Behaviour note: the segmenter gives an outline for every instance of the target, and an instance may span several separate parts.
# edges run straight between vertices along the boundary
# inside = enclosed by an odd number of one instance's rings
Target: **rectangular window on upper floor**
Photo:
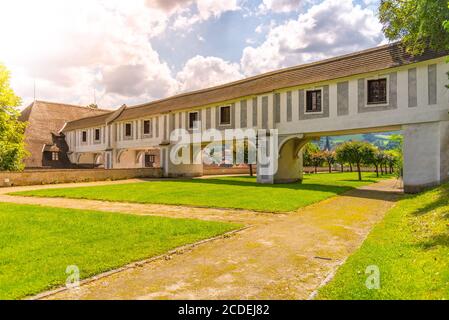
[[[222,106],[224,107],[220,107],[220,125],[231,125],[231,107],[229,106]]]
[[[306,113],[318,113],[322,112],[322,90],[320,89],[318,90],[314,90],[306,91]]]
[[[52,152],[52,161],[59,161],[59,153],[57,152]]]
[[[101,133],[100,129],[96,128],[98,129],[95,129],[95,133],[94,137],[96,142],[99,142],[101,137]]]
[[[125,126],[125,137],[132,137],[132,123],[126,123]]]
[[[87,142],[87,131],[82,131],[82,142],[85,142],[83,143]]]
[[[388,103],[387,96],[387,79],[385,78],[380,78],[382,79],[368,80],[367,83],[367,104],[370,105],[386,104]]]
[[[150,135],[152,130],[151,129],[151,121],[149,120],[144,120],[143,123],[143,134],[146,135]]]
[[[199,112],[197,111],[193,112],[189,112],[189,129],[196,129],[198,124],[199,118]]]

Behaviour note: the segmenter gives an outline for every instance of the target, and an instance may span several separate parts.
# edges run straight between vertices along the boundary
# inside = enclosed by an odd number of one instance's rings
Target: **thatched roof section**
[[[44,146],[53,146],[52,136],[52,132],[60,132],[67,122],[86,117],[109,113],[110,111],[106,110],[96,109],[72,105],[48,102],[40,101],[35,101],[21,112],[20,120],[28,123],[25,134],[25,140],[27,148],[31,155],[25,162],[26,167],[42,167],[42,153]]]

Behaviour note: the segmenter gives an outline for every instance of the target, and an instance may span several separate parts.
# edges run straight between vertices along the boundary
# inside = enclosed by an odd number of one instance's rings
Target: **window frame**
[[[366,92],[365,101],[365,107],[382,107],[389,106],[390,102],[390,80],[389,75],[378,75],[380,76],[370,77],[365,79],[365,94]],[[369,102],[369,82],[374,81],[378,81],[381,80],[385,80],[386,82],[386,102],[372,103]]]
[[[54,161],[59,161],[59,152],[56,152],[52,151],[51,154],[51,160]]]
[[[152,136],[152,120],[150,119],[146,119],[142,120],[142,135],[148,137],[148,136]],[[148,133],[145,133],[145,123],[148,122]]]
[[[322,87],[317,87],[315,88],[310,88],[305,90],[304,103],[304,114],[308,115],[319,114],[323,114],[324,112],[324,91]],[[319,91],[320,93],[320,111],[308,111],[308,106],[307,102],[308,100],[308,94],[310,93],[317,92]]]
[[[224,106],[220,106],[219,109],[219,125],[222,126],[231,126],[232,124],[232,106],[230,105],[226,105]],[[229,108],[229,123],[224,123],[222,120],[222,109],[224,109],[225,108]]]
[[[88,134],[87,130],[82,130],[81,133],[81,142],[84,143],[88,143]]]
[[[199,111],[189,111],[188,114],[188,129],[191,130],[199,129],[199,127],[195,127],[195,122],[198,123],[199,121]],[[192,121],[194,122],[192,124],[191,121],[190,115],[192,114],[196,114],[196,120]]]
[[[100,142],[101,140],[101,128],[95,128],[94,131],[94,142]],[[98,140],[97,137],[97,131],[98,133]]]
[[[128,139],[131,138],[133,138],[133,123],[131,122],[128,122],[124,123],[124,137]],[[130,128],[130,133],[128,136],[127,132],[127,128],[128,124]]]
[[[144,154],[144,165],[146,168],[150,168],[154,167],[154,165],[156,162],[156,156],[153,154]],[[151,159],[147,162],[147,157]],[[147,166],[147,163],[151,164],[151,166]]]

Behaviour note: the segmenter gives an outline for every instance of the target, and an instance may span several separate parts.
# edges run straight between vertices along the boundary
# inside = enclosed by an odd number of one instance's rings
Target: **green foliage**
[[[320,151],[319,147],[314,143],[310,142],[305,145],[303,149],[303,162],[305,166],[313,166],[312,157],[312,155]]]
[[[379,150],[376,150],[373,156],[371,161],[373,165],[374,165],[376,169],[376,174],[378,178],[379,176],[379,168],[380,166],[381,168],[384,163],[386,158],[386,154],[383,152]]]
[[[79,267],[81,278],[86,278],[137,261],[159,255],[180,246],[216,236],[240,227],[236,224],[186,219],[174,219],[162,217],[154,217],[70,209],[0,203],[0,243],[2,248],[0,252],[0,299],[17,299],[65,284],[67,266],[74,265]]]
[[[375,227],[358,251],[350,257],[344,265],[340,267],[333,280],[319,291],[318,299],[347,300],[401,300],[405,299],[416,300],[428,299],[437,300],[449,300],[448,282],[449,278],[448,260],[449,254],[448,218],[449,206],[449,183],[422,194],[408,197],[398,202],[396,206],[388,212],[384,220]],[[380,273],[380,290],[367,289],[366,282],[368,277],[367,266],[378,266]]]
[[[328,174],[321,174],[305,175],[303,183],[279,184],[272,185],[258,184],[255,178],[247,177],[227,177],[172,181],[158,181],[130,184],[120,184],[116,185],[39,190],[17,193],[17,195],[29,196],[103,200],[108,201],[178,205],[198,207],[213,207],[237,209],[245,209],[264,212],[290,212],[347,191],[351,189],[379,181],[373,173],[364,173],[365,181],[358,181],[356,173],[338,173]]]
[[[330,173],[332,173],[332,166],[336,161],[336,153],[333,151],[323,151],[322,154],[324,158],[326,163],[328,164],[329,172]]]
[[[387,38],[392,41],[401,40],[409,54],[417,55],[422,54],[427,47],[437,51],[447,50],[449,47],[449,38],[447,34],[449,15],[449,8],[446,1],[424,0],[382,0],[380,5],[379,12],[380,21],[383,25],[383,30]]]
[[[18,120],[20,114],[16,107],[21,104],[21,99],[15,95],[10,85],[10,74],[6,67],[0,64],[0,170],[9,171],[14,171],[23,170],[23,158],[27,156],[27,151],[25,150],[24,135],[26,124]]]
[[[369,165],[372,164],[376,149],[371,143],[354,141],[355,142],[346,142],[339,146],[336,151],[337,157],[338,160],[348,163],[357,165],[357,170],[359,174],[359,180],[362,180],[361,169],[361,165],[365,164]]]

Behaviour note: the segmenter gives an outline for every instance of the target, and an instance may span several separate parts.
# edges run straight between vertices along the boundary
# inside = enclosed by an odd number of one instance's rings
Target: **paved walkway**
[[[0,201],[41,204],[54,206],[128,212],[142,214],[155,214],[183,217],[244,222],[252,227],[230,237],[206,243],[176,255],[117,273],[89,283],[74,291],[64,291],[48,297],[50,299],[307,299],[334,270],[353,252],[359,247],[371,229],[394,204],[399,197],[394,180],[390,180],[351,191],[341,196],[332,198],[289,214],[258,214],[249,211],[223,210],[111,203],[98,201],[59,199],[48,199],[12,197],[4,195],[5,189],[1,190]]]

